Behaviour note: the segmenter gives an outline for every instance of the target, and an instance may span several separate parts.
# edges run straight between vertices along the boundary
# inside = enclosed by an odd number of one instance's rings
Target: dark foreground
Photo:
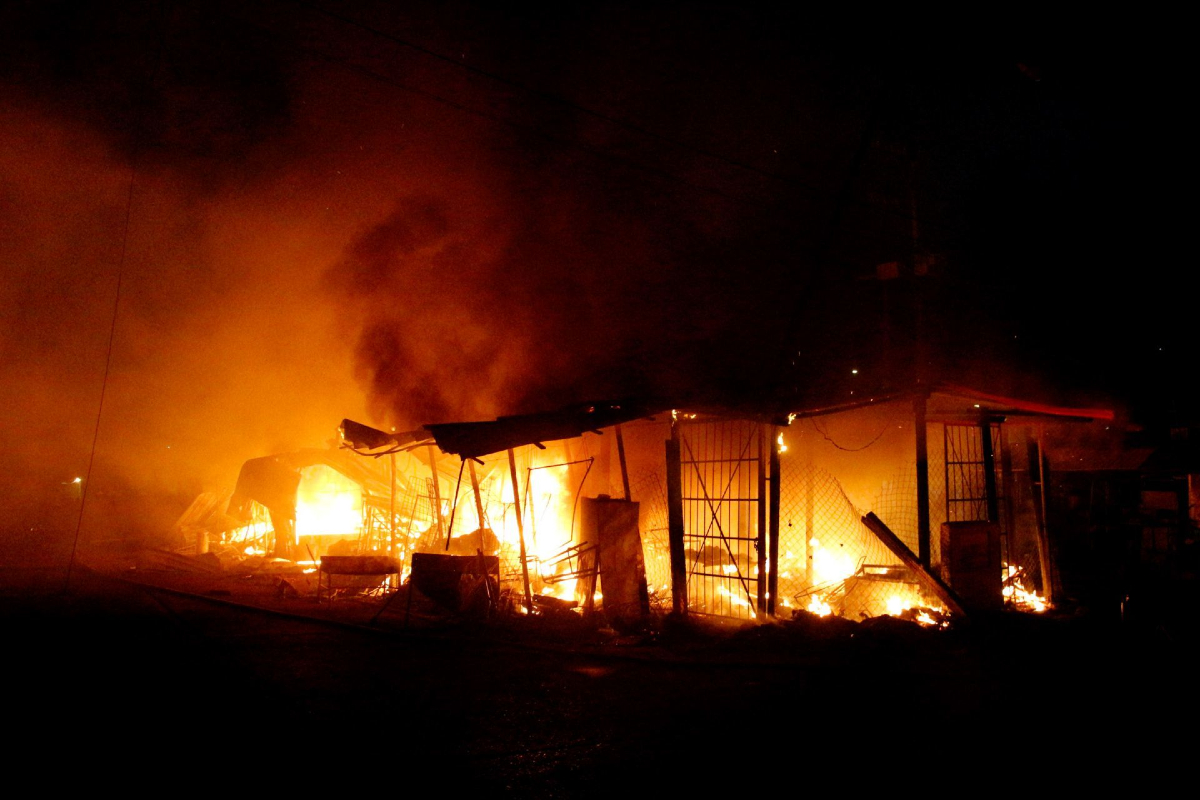
[[[0,570],[0,620],[4,634],[5,727],[10,768],[49,763],[43,781],[189,791],[205,786],[252,791],[320,790],[456,796],[477,789],[530,797],[639,796],[662,793],[804,794],[813,791],[993,790],[1035,795],[1053,787],[1109,787],[1132,780],[1145,789],[1188,768],[1196,752],[1197,675],[1190,642],[1152,630],[1102,626],[1088,621],[1008,615],[942,634],[887,619],[871,625],[796,623],[728,633],[677,627],[627,647],[521,624],[406,631],[390,625],[374,631],[333,621],[284,616],[145,586],[83,569],[61,594],[61,573]]]

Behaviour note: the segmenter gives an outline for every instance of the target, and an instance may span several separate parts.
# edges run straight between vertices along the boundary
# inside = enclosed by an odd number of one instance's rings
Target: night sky
[[[1058,402],[1115,405],[1142,419],[1190,418],[1192,258],[1180,242],[1185,188],[1183,49],[1169,19],[1047,19],[1034,7],[1005,7],[1001,18],[876,18],[867,10],[817,21],[808,7],[769,11],[738,4],[538,4],[266,2],[5,3],[0,11],[0,266],[3,270],[3,460],[8,506],[35,504],[87,469],[120,277],[120,296],[92,486],[185,494],[229,482],[245,458],[326,442],[343,416],[397,427],[544,409],[587,399],[653,395],[738,402],[768,396],[794,402],[939,378]]]

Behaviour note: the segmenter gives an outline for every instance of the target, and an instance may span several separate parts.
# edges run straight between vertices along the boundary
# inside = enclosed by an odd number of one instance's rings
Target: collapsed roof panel
[[[611,403],[580,406],[554,412],[504,417],[488,422],[430,424],[425,426],[443,452],[456,454],[464,458],[474,458],[530,444],[539,445],[548,442],[577,437],[587,432],[597,432],[604,428],[653,416],[667,409],[640,403]]]

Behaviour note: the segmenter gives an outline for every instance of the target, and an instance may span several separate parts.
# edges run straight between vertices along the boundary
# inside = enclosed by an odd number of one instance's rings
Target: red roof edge
[[[1075,408],[1052,405],[991,394],[955,384],[938,383],[932,391],[954,394],[972,399],[1004,405],[1016,410],[1042,415],[1073,418],[1111,421],[1115,419],[1115,410],[1102,408]]]

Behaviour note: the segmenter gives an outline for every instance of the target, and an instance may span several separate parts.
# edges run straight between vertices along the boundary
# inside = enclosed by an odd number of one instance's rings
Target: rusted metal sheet
[[[999,524],[988,521],[966,521],[962,522],[943,522],[941,530],[941,550],[943,575],[968,607],[984,610],[999,610],[1003,604],[1002,588],[1003,573]]]

